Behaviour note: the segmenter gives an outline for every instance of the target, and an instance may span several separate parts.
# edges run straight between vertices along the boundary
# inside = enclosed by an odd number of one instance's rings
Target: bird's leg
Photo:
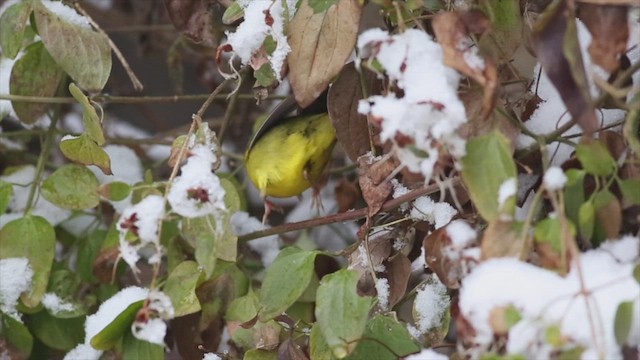
[[[325,185],[326,181],[314,182],[308,175],[307,169],[305,169],[303,173],[304,178],[311,183],[311,186],[313,190],[312,207],[315,207],[319,215],[324,209],[320,192],[323,185]]]
[[[283,213],[283,209],[265,197],[264,200],[264,213],[262,221],[263,224],[266,224],[269,216],[272,210],[274,210],[280,213]]]

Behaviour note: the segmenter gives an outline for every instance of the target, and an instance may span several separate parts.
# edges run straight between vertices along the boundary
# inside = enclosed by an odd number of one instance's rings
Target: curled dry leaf
[[[404,296],[411,273],[411,262],[405,255],[400,253],[394,256],[387,264],[387,278],[389,282],[390,289],[389,300],[389,307],[392,308]]]
[[[366,116],[359,114],[357,110],[359,100],[364,98],[360,77],[362,74],[366,90],[368,95],[375,93],[380,89],[381,83],[373,73],[363,67],[360,75],[352,62],[343,68],[335,82],[333,83],[328,92],[327,104],[329,115],[336,130],[336,135],[342,147],[347,155],[352,161],[356,162],[358,157],[371,150],[370,132]]]
[[[393,185],[386,179],[398,166],[393,158],[388,157],[382,161],[375,162],[371,156],[362,156],[358,158],[359,176],[359,183],[364,199],[368,206],[368,216],[372,217],[379,212],[382,206],[393,190]]]
[[[455,69],[479,83],[484,89],[482,112],[482,119],[486,119],[492,111],[495,105],[498,84],[496,67],[493,61],[487,58],[481,58],[468,35],[485,32],[489,26],[489,21],[481,11],[470,11],[468,12],[446,12],[440,13],[433,19],[433,27],[436,36],[443,49],[444,64]]]
[[[534,28],[534,43],[540,64],[554,86],[558,91],[569,112],[588,137],[598,128],[598,123],[588,90],[589,88],[581,55],[577,35],[576,21],[573,17],[574,10],[568,2],[559,1],[551,3],[540,17]]]
[[[628,6],[586,4],[580,4],[580,17],[592,35],[592,39],[588,49],[593,61],[609,72],[614,72],[620,67],[620,56],[625,53],[629,32],[627,21]]]
[[[288,29],[291,52],[288,57],[288,63],[290,71],[290,80],[294,95],[300,106],[304,108],[312,103],[327,87],[330,81],[337,75],[352,52],[355,44],[362,10],[358,0],[339,0],[325,11],[317,13],[310,7],[309,2],[305,0],[301,4]]]
[[[460,279],[470,271],[471,267],[477,263],[478,259],[474,254],[474,250],[477,250],[477,241],[473,240],[463,244],[454,245],[446,226],[436,230],[424,238],[423,243],[425,257],[425,261],[429,268],[433,270],[443,284],[447,287],[452,289],[456,289],[460,287]]]
[[[371,274],[371,270],[379,268],[391,254],[391,236],[384,235],[377,237],[368,239],[368,247],[369,253],[367,253],[366,248],[363,242],[349,257],[349,268],[356,271],[359,275],[358,290],[361,295],[375,295],[375,288]]]
[[[171,21],[175,27],[183,33],[186,37],[195,42],[210,47],[215,47],[218,42],[218,35],[213,31],[216,27],[213,18],[213,13],[210,7],[217,2],[210,0],[165,0],[165,5]]]
[[[338,184],[335,189],[336,194],[336,198],[338,205],[338,211],[339,213],[347,211],[354,208],[356,203],[360,196],[360,192],[354,183],[343,178]]]

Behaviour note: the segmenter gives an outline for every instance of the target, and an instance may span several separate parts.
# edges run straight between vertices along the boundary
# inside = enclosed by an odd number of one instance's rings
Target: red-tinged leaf
[[[580,14],[580,18],[589,30],[592,37],[591,43],[588,49],[594,63],[598,64],[604,69],[611,73],[616,71],[620,65],[620,56],[625,53],[627,46],[627,42],[629,35],[629,31],[627,20],[628,7],[608,4],[604,1],[602,5],[598,4],[581,3],[579,6]]]
[[[42,42],[36,42],[26,48],[24,56],[17,60],[12,69],[10,81],[10,94],[15,95],[49,97],[54,96],[60,83],[65,77],[64,71],[59,67],[44,46]],[[26,124],[32,124],[40,118],[48,108],[49,104],[39,103],[17,102],[12,102],[13,107],[20,121]]]
[[[327,87],[330,81],[337,75],[352,52],[355,44],[362,10],[360,3],[356,0],[340,0],[323,12],[315,13],[314,9],[309,6],[309,1],[305,0],[301,4],[288,29],[291,52],[288,58],[291,85],[297,102],[303,108],[311,104]]]
[[[558,91],[569,112],[589,137],[598,127],[598,123],[590,96],[584,67],[579,47],[576,24],[574,16],[574,10],[571,2],[556,0],[548,6],[544,13],[540,17],[534,29],[534,42],[539,61],[550,80]]]
[[[327,102],[328,112],[334,126],[338,140],[348,157],[355,163],[358,157],[371,150],[370,130],[366,116],[359,114],[357,110],[359,100],[363,98],[360,76],[364,77],[364,82],[366,85],[366,90],[369,95],[378,92],[381,87],[381,83],[373,73],[362,67],[362,74],[356,70],[354,64],[350,63],[343,68],[337,79],[332,85],[328,92]]]
[[[34,0],[34,16],[40,36],[47,49],[57,64],[82,88],[91,92],[98,92],[102,90],[111,72],[111,50],[106,35],[95,31],[91,27],[69,22],[51,11],[40,2]]]

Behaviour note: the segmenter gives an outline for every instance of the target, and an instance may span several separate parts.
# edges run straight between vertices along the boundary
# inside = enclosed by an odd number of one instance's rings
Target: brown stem
[[[244,242],[272,235],[280,234],[339,222],[351,221],[361,219],[366,217],[368,213],[368,208],[361,208],[359,209],[308,220],[292,223],[285,224],[261,230],[243,235],[238,237],[238,242]],[[381,211],[388,211],[394,209],[402,204],[413,200],[419,197],[437,192],[441,189],[436,183],[428,186],[417,189],[397,198],[386,201],[382,207]],[[460,179],[456,177],[451,180],[457,183]]]

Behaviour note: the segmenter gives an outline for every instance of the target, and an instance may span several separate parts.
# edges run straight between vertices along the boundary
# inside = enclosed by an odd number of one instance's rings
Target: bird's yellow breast
[[[326,165],[330,158],[333,147],[336,141],[335,131],[327,114],[319,114],[287,120],[269,130],[250,147],[246,154],[246,165],[249,176],[263,196],[286,197],[299,195],[313,184],[319,180]]]

